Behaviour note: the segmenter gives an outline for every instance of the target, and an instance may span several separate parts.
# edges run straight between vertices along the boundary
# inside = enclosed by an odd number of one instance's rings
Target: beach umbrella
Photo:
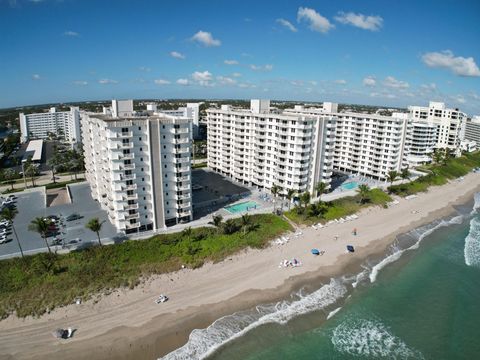
[[[346,246],[348,251],[350,252],[354,252],[355,251],[353,246],[352,245],[348,245]]]
[[[311,249],[311,253],[314,255],[319,255],[320,254],[319,250],[314,248],[315,249]]]

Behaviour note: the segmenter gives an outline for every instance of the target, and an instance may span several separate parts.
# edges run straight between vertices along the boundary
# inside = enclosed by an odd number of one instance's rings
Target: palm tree
[[[293,189],[288,189],[287,192],[286,197],[288,201],[288,205],[289,211],[291,206],[291,201],[294,196],[296,193],[297,192]]]
[[[22,258],[24,258],[24,255],[22,247],[17,234],[14,226],[13,221],[18,212],[19,211],[15,208],[6,207],[2,210],[1,215],[0,215],[2,219],[9,221],[11,225],[19,248],[21,253]]]
[[[449,160],[454,157],[454,150],[453,150],[449,148],[445,148],[444,151],[443,157],[442,161],[445,166]]]
[[[190,227],[185,228],[182,232],[182,236],[188,238],[186,239],[190,239],[193,233],[192,228]]]
[[[369,186],[365,184],[362,184],[358,186],[357,191],[359,193],[360,197],[360,201],[362,204],[368,201],[370,196],[370,190]]]
[[[50,221],[41,217],[37,217],[33,220],[32,220],[28,228],[31,232],[32,231],[39,233],[43,239],[47,247],[50,254],[52,253],[49,245],[47,239],[47,235],[49,230],[50,222]]]
[[[17,176],[16,172],[12,169],[5,169],[3,173],[3,177],[5,178],[6,182],[7,183],[11,185],[11,189],[13,190],[14,188],[13,186],[15,182],[14,180]]]
[[[100,222],[98,218],[93,218],[89,220],[89,222],[84,226],[97,234],[98,241],[100,246],[102,245],[99,234],[101,230],[102,226],[105,221],[105,220]]]
[[[300,195],[300,202],[304,204],[304,205],[305,210],[310,202],[311,198],[311,194],[307,191]]]
[[[387,179],[390,183],[390,186],[392,186],[394,181],[398,178],[399,174],[396,170],[392,170],[387,173]]]
[[[222,224],[223,218],[221,215],[214,215],[211,222],[208,223],[212,225],[213,225],[217,228],[220,228],[221,224]]]
[[[317,191],[317,196],[320,198],[322,194],[326,191],[328,185],[322,182],[318,182],[315,187],[316,193]]]
[[[308,209],[308,215],[312,217],[317,217],[323,213],[324,211],[324,204],[320,202],[318,202],[310,205]]]
[[[32,185],[33,186],[35,186],[35,175],[37,174],[38,170],[36,166],[32,163],[30,161],[25,167],[24,172],[25,170],[25,175],[31,177]]]
[[[400,177],[404,180],[405,180],[409,179],[411,174],[408,167],[401,169]]]
[[[437,164],[441,162],[443,158],[443,154],[441,150],[439,149],[434,149],[434,151],[433,152],[429,154],[432,159],[433,162]]]
[[[242,214],[241,220],[242,226],[244,233],[245,234],[249,228],[252,223],[252,219],[250,215],[246,214],[244,214],[243,216]]]
[[[53,181],[54,185],[56,182],[55,175],[57,167],[61,164],[60,158],[59,158],[57,154],[54,155],[54,156],[47,160],[47,165],[51,167]]]
[[[276,204],[276,197],[277,195],[280,191],[281,190],[280,187],[275,184],[271,187],[270,191],[274,197],[274,210],[275,212]]]

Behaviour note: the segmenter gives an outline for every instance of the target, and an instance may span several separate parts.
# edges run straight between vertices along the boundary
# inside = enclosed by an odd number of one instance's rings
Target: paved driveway
[[[64,240],[65,244],[69,244],[71,240],[79,238],[81,240],[80,244],[87,244],[90,242],[97,242],[96,234],[85,228],[85,224],[92,218],[97,217],[102,221],[107,220],[104,224],[100,234],[101,238],[111,238],[117,235],[117,231],[114,227],[108,220],[107,214],[91,196],[89,187],[87,183],[70,185],[72,196],[72,203],[55,206],[47,208],[45,205],[45,195],[42,188],[26,192],[17,193],[18,198],[17,203],[18,214],[14,222],[15,228],[23,248],[25,251],[41,249],[45,247],[44,242],[38,233],[27,230],[30,223],[35,217],[44,217],[48,215],[56,215],[61,217],[65,217],[73,213],[77,213],[83,217],[79,220],[68,222],[64,221],[65,226],[60,226],[61,233],[60,238]],[[0,256],[19,252],[17,243],[13,238],[13,234],[9,234],[9,238],[14,240],[4,244],[0,244]],[[54,238],[49,238],[50,243]]]

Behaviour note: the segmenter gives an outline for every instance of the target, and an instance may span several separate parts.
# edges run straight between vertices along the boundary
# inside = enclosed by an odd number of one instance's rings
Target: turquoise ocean
[[[330,280],[313,292],[307,293],[300,291],[287,300],[273,304],[260,305],[255,308],[223,317],[204,329],[194,330],[184,346],[167,355],[164,359],[260,360],[297,359],[480,359],[480,194],[476,194],[473,204],[458,207],[456,214],[411,231],[398,237],[384,257],[365,260],[361,272]]]

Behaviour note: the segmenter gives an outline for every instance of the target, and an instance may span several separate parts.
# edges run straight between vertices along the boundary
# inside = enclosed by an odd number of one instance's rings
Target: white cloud
[[[190,84],[188,83],[190,83],[188,79],[181,78],[176,81],[177,84],[185,86]]]
[[[321,15],[313,9],[300,7],[297,13],[297,21],[299,22],[305,19],[309,24],[309,28],[313,31],[324,33],[326,33],[335,26],[331,24],[329,20]]]
[[[237,81],[236,80],[229,77],[219,76],[216,79],[221,83],[219,84],[226,85],[232,85],[236,84]]]
[[[250,67],[251,70],[256,71],[272,71],[273,67],[273,65],[272,64],[260,65],[251,64]]]
[[[118,81],[110,79],[102,79],[98,80],[98,83],[101,84],[117,84],[118,82]]]
[[[149,72],[151,71],[151,68],[143,66],[141,66],[138,68],[140,71]]]
[[[170,56],[177,59],[185,59],[186,57],[185,55],[180,53],[176,51],[173,51],[169,53]]]
[[[288,29],[293,32],[297,32],[298,31],[294,25],[289,21],[285,19],[281,18],[277,18],[279,19],[276,19],[276,22],[280,24]]]
[[[335,17],[335,20],[343,24],[351,25],[365,30],[378,31],[382,27],[383,23],[383,18],[379,16],[366,16],[362,14],[356,14],[352,12],[345,13],[343,12],[339,12],[338,16]]]
[[[363,85],[366,86],[372,87],[376,85],[376,81],[375,77],[371,76],[368,76],[363,79]]]
[[[436,89],[436,85],[435,83],[431,83],[429,84],[423,84],[422,83],[421,88],[427,91],[435,91]]]
[[[343,79],[340,79],[333,81],[337,84],[343,85],[347,84],[347,81]]]
[[[81,35],[77,32],[73,31],[65,31],[64,34],[65,36],[74,37],[78,37]]]
[[[221,41],[217,39],[214,39],[211,33],[199,30],[191,39],[191,40],[195,41],[207,47],[219,46],[221,45]]]
[[[303,86],[304,84],[305,83],[301,80],[294,80],[290,81],[290,84],[294,86]]]
[[[161,79],[155,79],[154,82],[155,84],[160,85],[167,85],[171,83],[169,80]]]
[[[408,83],[404,81],[398,80],[391,76],[389,76],[385,78],[384,83],[383,81],[384,86],[392,88],[401,89],[409,88],[409,84]]]
[[[256,85],[249,83],[241,83],[237,85],[239,86],[237,87],[244,88],[256,88]]]
[[[237,72],[233,72],[231,76],[233,77],[237,77],[237,78],[242,76],[242,74]]]
[[[462,76],[476,77],[480,76],[480,70],[475,61],[473,57],[464,58],[460,56],[456,57],[454,55],[450,50],[446,50],[441,52],[433,52],[427,53],[422,56],[422,60],[427,66],[435,68],[444,68],[448,69],[457,75]]]
[[[192,79],[200,85],[203,86],[212,86],[214,85],[210,82],[212,79],[212,74],[208,71],[198,72],[200,71],[196,71],[191,75],[192,77]]]
[[[39,74],[33,74],[32,77],[33,80],[40,80],[41,78]]]
[[[369,94],[371,95],[369,96],[374,97],[378,97],[382,98],[393,99],[397,97],[396,95],[388,93],[383,93],[373,92]]]
[[[454,96],[450,96],[451,99],[457,103],[462,104],[466,104],[467,102],[464,96],[462,95],[452,95]]]
[[[88,85],[88,82],[87,81],[77,80],[78,81],[73,81],[73,84],[76,85],[80,86],[84,86]]]
[[[309,81],[310,84],[314,86],[316,86],[318,84],[317,81],[314,81],[313,80]]]
[[[224,63],[228,65],[237,65],[240,63],[236,60],[224,60]]]

